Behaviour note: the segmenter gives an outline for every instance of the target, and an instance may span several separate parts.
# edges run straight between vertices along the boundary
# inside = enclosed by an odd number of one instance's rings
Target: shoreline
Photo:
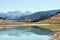
[[[42,28],[47,29],[52,31],[56,31],[54,32],[59,31],[60,31],[60,24],[3,24],[1,25],[0,23],[0,29],[4,29],[11,28],[18,28],[16,27],[23,28],[29,28],[29,29],[33,27],[33,25],[35,29],[35,27],[38,28]]]
[[[1,25],[0,23],[0,26],[41,26],[50,25],[52,24],[3,24]]]
[[[0,24],[0,26],[44,26],[55,25],[60,25],[60,24]]]

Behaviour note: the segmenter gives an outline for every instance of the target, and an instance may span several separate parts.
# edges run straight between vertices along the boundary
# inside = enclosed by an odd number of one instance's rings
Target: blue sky
[[[44,11],[49,10],[60,9],[60,0],[0,0],[0,12],[4,12],[13,11],[19,10],[23,12],[26,11],[36,12],[37,11]]]

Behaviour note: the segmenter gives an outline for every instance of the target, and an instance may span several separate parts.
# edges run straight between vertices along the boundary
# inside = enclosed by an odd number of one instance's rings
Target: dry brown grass
[[[48,20],[44,20],[36,22],[26,22],[20,21],[8,20],[0,20],[0,24],[60,24],[60,20],[54,20],[46,19]]]

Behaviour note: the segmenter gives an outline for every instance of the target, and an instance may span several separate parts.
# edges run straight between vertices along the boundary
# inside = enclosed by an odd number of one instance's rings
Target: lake
[[[48,35],[51,34],[51,31],[43,29],[38,28],[34,27],[36,28],[29,28],[31,29],[27,28],[23,28],[17,27],[19,28],[12,28],[4,29],[0,30],[0,40],[48,40]]]

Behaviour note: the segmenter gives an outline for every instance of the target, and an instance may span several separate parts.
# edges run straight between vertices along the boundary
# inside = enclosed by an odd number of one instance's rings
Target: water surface
[[[7,28],[9,29],[0,30],[0,40],[48,40],[48,36],[51,32],[51,31],[43,29],[33,28],[29,29],[25,28]]]

